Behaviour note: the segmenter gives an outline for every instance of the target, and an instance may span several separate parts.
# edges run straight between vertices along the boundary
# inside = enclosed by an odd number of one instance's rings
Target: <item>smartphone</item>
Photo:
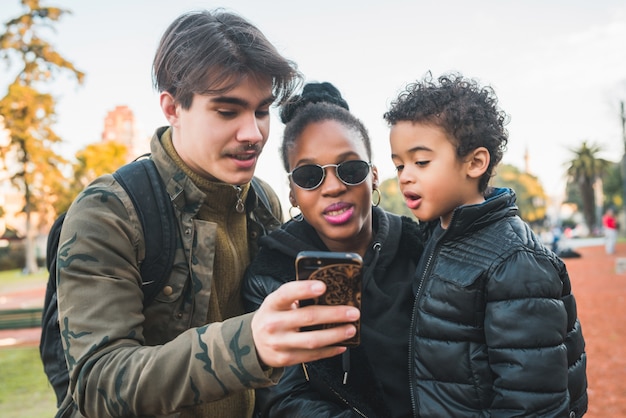
[[[362,258],[358,253],[340,252],[307,251],[302,251],[296,256],[296,280],[319,280],[325,282],[327,289],[325,293],[317,298],[299,301],[301,307],[314,304],[327,305],[350,305],[361,309],[362,280]],[[335,345],[353,347],[360,344],[360,319],[354,323],[357,331],[356,335]],[[343,323],[333,323],[302,328],[302,331],[306,331],[329,328],[345,324]]]

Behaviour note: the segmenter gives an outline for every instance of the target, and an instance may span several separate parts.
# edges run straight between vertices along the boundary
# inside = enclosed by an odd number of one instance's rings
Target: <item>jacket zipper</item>
[[[417,418],[419,416],[418,412],[417,403],[414,393],[414,369],[412,364],[413,354],[413,343],[415,331],[415,324],[418,307],[418,302],[424,282],[429,275],[431,268],[431,264],[444,237],[447,233],[449,231],[445,229],[433,247],[433,249],[430,254],[422,275],[421,274],[419,285],[414,298],[414,302],[410,326],[409,339],[408,359],[409,375],[409,385],[411,402],[413,410],[413,416]],[[454,219],[454,213],[452,217]],[[452,218],[450,224],[452,224]]]
[[[360,416],[364,418],[369,418],[364,413],[354,406],[353,406],[343,397],[335,391],[332,387],[328,386],[327,387],[336,397],[338,399],[343,403],[350,408]],[[307,365],[303,362],[302,365],[305,375],[307,382],[309,379],[307,369]]]
[[[195,226],[193,219],[189,220],[191,226],[187,227],[184,226],[185,222],[183,218],[183,228],[189,229],[189,234],[191,235],[189,243],[189,254],[185,249],[185,241],[183,238],[183,252],[185,255],[187,263],[188,275],[186,282],[183,289],[183,297],[180,299],[184,301],[185,297],[184,292],[191,291],[189,315],[186,329],[192,327],[194,317],[196,300],[193,291],[193,277],[192,262],[194,254],[193,242],[196,233]],[[180,310],[178,314],[182,316],[184,315],[184,302],[180,306]],[[189,285],[189,290],[185,289]]]
[[[434,250],[429,256],[424,273],[421,277],[419,282],[418,289],[415,295],[410,325],[408,348],[409,385],[411,402],[414,417],[418,417],[417,408],[417,402],[415,398],[413,380],[414,382],[413,353],[412,354],[413,348],[414,332],[416,317],[418,306],[418,301],[422,286],[434,255]]]

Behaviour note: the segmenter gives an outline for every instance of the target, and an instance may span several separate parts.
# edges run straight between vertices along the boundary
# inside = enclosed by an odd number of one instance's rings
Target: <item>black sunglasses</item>
[[[305,190],[314,190],[322,184],[325,178],[327,167],[334,167],[336,175],[340,181],[349,186],[354,186],[364,182],[370,172],[371,164],[372,163],[360,160],[351,160],[336,164],[329,164],[322,166],[315,164],[309,164],[300,166],[291,171],[288,175],[297,186]]]

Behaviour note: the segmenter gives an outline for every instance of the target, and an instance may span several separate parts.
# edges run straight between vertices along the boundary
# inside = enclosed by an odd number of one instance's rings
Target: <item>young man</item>
[[[251,211],[261,204],[250,184],[258,158],[269,135],[269,106],[287,98],[300,79],[294,64],[282,57],[255,26],[238,16],[224,11],[187,13],[176,19],[164,33],[154,60],[154,85],[160,92],[160,106],[170,126],[157,129],[151,143],[152,157],[172,202],[178,230],[176,254],[170,277],[155,300],[144,308],[140,268],[146,248],[139,218],[128,195],[110,174],[99,178],[80,194],[68,212],[60,238],[58,294],[59,318],[70,376],[70,388],[58,415],[64,417],[155,416],[190,417],[251,417],[254,403],[253,388],[276,384],[284,366],[341,354],[346,348],[329,346],[352,336],[356,330],[351,325],[307,333],[298,333],[299,328],[314,323],[332,323],[343,317],[348,323],[358,318],[359,311],[348,306],[294,308],[298,300],[317,296],[326,290],[321,282],[292,282],[268,296],[256,313],[244,315],[239,289],[243,273],[254,253],[258,236],[280,225],[279,220],[269,225]],[[276,218],[282,218],[277,198],[268,186],[263,187],[273,203],[271,210]]]

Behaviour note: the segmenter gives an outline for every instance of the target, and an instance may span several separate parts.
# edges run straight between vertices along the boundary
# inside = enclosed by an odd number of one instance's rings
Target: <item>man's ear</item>
[[[488,168],[490,161],[490,155],[488,150],[484,147],[479,147],[474,150],[468,155],[467,164],[467,175],[472,178],[479,178],[485,173]]]
[[[179,107],[176,102],[173,96],[169,92],[165,91],[160,94],[160,105],[163,113],[168,122],[172,126],[177,127],[179,118],[178,113]]]

